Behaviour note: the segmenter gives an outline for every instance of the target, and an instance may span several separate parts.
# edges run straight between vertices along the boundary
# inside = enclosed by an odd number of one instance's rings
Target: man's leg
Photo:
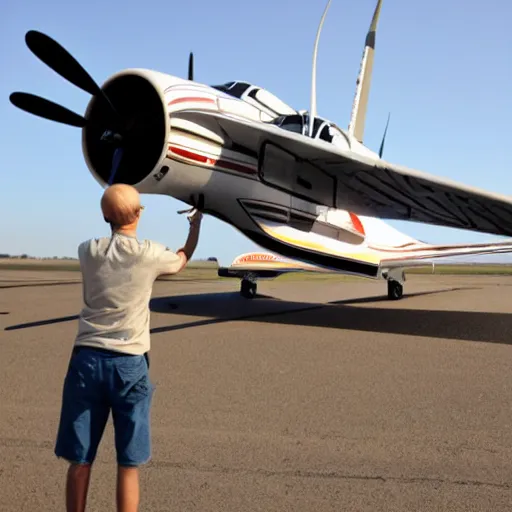
[[[66,512],[84,512],[86,508],[86,504],[90,478],[91,464],[79,464],[71,463],[68,469],[66,483]]]
[[[140,500],[139,471],[137,467],[125,467],[118,464],[116,497],[118,512],[137,512],[138,510]]]
[[[85,512],[90,476],[91,466],[95,458],[97,451],[109,414],[109,405],[103,401],[101,390],[101,374],[100,361],[95,354],[84,350],[72,355],[64,384],[62,398],[62,406],[55,450],[55,455],[66,460],[70,463],[67,474],[66,483],[66,511],[71,512]]]
[[[147,362],[143,356],[127,356],[118,359],[115,365],[111,390],[112,413],[114,425],[118,467],[118,481],[117,494],[118,512],[137,512],[140,499],[139,480],[139,466],[149,461],[151,455],[150,410],[153,388],[149,378]]]

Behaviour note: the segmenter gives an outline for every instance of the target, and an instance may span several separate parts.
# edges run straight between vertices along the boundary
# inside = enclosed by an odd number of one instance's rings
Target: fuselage
[[[103,86],[119,111],[141,125],[113,181],[133,184],[141,193],[168,195],[191,205],[200,193],[204,196],[206,212],[232,225],[262,247],[285,256],[337,270],[377,278],[379,258],[360,251],[365,243],[366,234],[360,219],[347,211],[328,209],[303,194],[296,195],[275,185],[267,171],[263,177],[259,164],[258,141],[248,135],[246,144],[233,145],[229,137],[215,120],[202,116],[197,122],[191,112],[209,112],[235,119],[275,125],[304,137],[304,144],[311,140],[307,134],[309,119],[307,113],[294,110],[267,91],[240,81],[237,94],[230,94],[229,86],[210,86],[149,70],[135,69],[121,72],[110,78]],[[91,173],[104,186],[110,177],[112,152],[100,140],[100,129],[85,128],[83,135],[84,156]],[[312,137],[322,142],[378,159],[377,155],[334,124],[324,119],[316,118]],[[87,115],[107,127],[101,103],[93,99],[87,110]]]

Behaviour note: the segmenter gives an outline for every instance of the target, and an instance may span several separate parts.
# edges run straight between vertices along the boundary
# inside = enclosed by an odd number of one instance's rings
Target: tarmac
[[[155,285],[151,307],[151,377],[156,388],[152,411],[153,459],[141,472],[141,511],[199,511],[212,512],[359,511],[509,511],[512,507],[512,276],[408,276],[402,301],[387,301],[384,282],[275,281],[259,282],[259,296],[251,301],[238,296],[239,281],[159,281]],[[76,272],[1,272],[0,280],[0,509],[7,512],[64,510],[65,463],[53,455],[63,381],[76,329],[76,318],[82,304],[81,285]],[[92,474],[87,510],[106,512],[115,510],[115,454],[110,420]]]

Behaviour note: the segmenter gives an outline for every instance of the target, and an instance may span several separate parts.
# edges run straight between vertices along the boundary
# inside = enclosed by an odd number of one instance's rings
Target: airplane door
[[[271,142],[265,142],[261,149],[259,165],[259,175],[262,182],[288,193],[292,195],[290,207],[304,202],[295,199],[301,199],[306,201],[331,207],[335,207],[336,182],[334,178],[307,161],[298,158],[290,152]]]
[[[266,143],[262,149],[263,157],[260,161],[259,172],[259,176],[262,181],[267,184],[283,191],[289,192],[293,192],[293,187],[295,172],[295,157],[286,151],[270,143]]]

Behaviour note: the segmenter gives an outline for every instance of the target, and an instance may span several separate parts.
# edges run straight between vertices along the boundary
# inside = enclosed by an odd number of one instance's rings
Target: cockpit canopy
[[[277,97],[268,91],[258,86],[242,81],[233,81],[224,84],[211,86],[211,87],[237,98],[245,101],[257,107],[268,115],[268,120],[281,115],[289,115],[296,114],[297,111],[282,101]]]
[[[261,119],[265,122],[278,126],[283,129],[309,137],[309,113],[305,111],[298,111],[289,106],[267,90],[244,81],[232,81],[224,84],[211,86],[211,87],[231,96],[242,100],[258,108],[262,114]],[[339,147],[348,148],[350,144],[346,134],[333,123],[319,117],[315,117],[313,129],[312,138],[322,140],[334,144]]]
[[[309,136],[309,114],[306,112],[302,112],[294,115],[280,116],[272,120],[270,123],[286,130],[301,134],[305,136]],[[312,138],[323,140],[330,143],[335,143],[334,140],[340,137],[348,141],[342,131],[334,124],[324,119],[317,117],[315,117],[313,125]]]

